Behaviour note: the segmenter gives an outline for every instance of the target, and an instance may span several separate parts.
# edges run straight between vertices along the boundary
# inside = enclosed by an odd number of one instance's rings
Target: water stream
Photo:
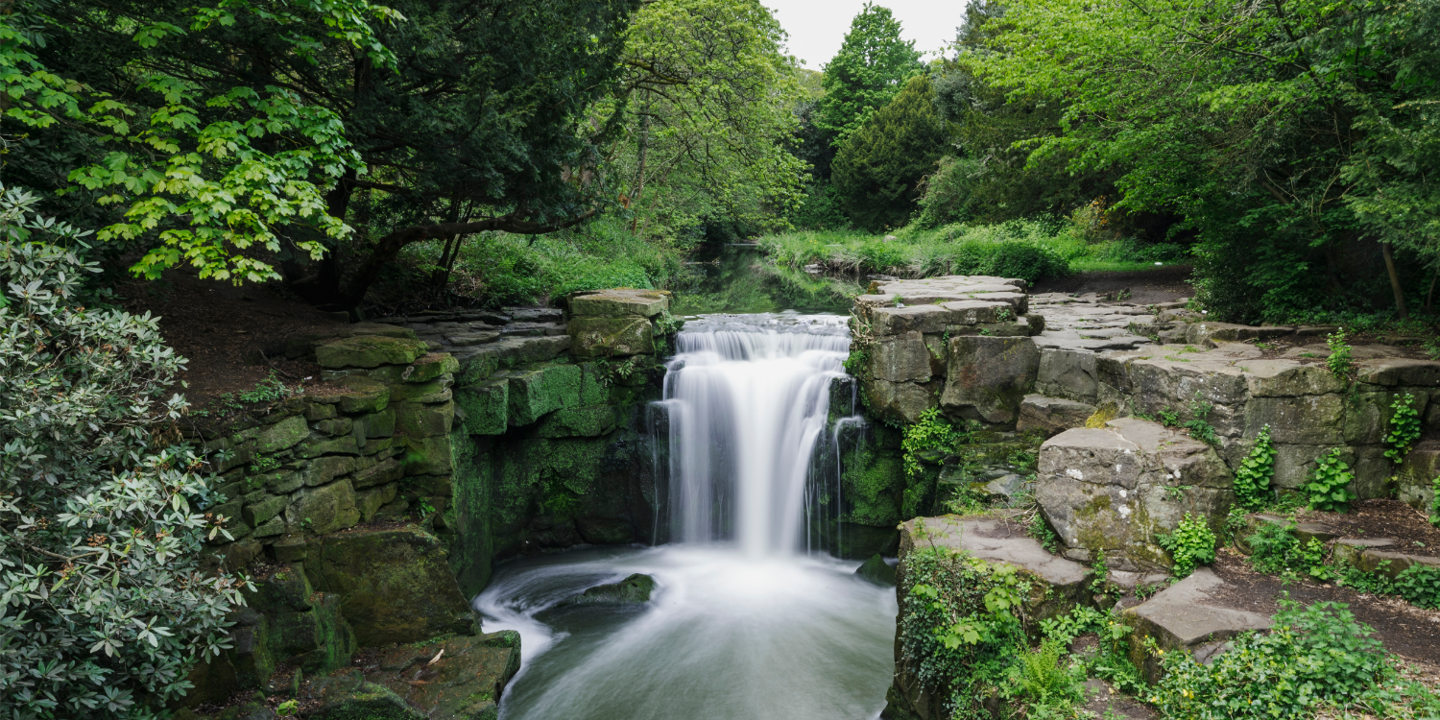
[[[522,634],[523,666],[501,703],[502,720],[861,719],[878,717],[893,670],[894,592],[854,577],[856,564],[807,551],[818,498],[837,491],[832,460],[842,429],[863,423],[846,408],[830,408],[832,385],[841,378],[850,340],[842,316],[780,314],[714,315],[691,321],[677,339],[677,355],[669,362],[663,400],[654,406],[669,437],[668,469],[670,544],[654,548],[584,550],[524,560],[504,566],[476,602],[488,631],[517,628]],[[596,584],[614,582],[638,571],[653,576],[659,587],[644,606],[555,608],[557,602]]]

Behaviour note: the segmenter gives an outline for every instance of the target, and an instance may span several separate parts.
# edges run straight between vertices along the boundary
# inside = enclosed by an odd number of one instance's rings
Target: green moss
[[[900,458],[878,453],[866,446],[852,451],[845,458],[845,468],[842,478],[845,495],[851,506],[847,521],[872,526],[894,526],[900,519],[897,496],[903,490],[904,474]]]

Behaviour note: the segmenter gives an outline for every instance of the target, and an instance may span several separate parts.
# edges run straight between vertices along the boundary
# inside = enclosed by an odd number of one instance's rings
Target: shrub
[[[1274,472],[1275,449],[1270,437],[1270,429],[1267,424],[1261,429],[1249,454],[1243,461],[1235,476],[1234,488],[1239,505],[1252,510],[1262,507],[1272,496],[1270,485]]]
[[[1261,523],[1256,532],[1245,539],[1251,550],[1250,561],[1255,570],[1292,579],[1306,574],[1320,580],[1328,579],[1332,573],[1324,563],[1325,553],[1324,546],[1313,538],[1303,544],[1294,533],[1296,527],[1293,518],[1284,525],[1266,522]]]
[[[1357,622],[1344,604],[1320,603],[1306,607],[1284,600],[1270,633],[1246,633],[1233,641],[1231,649],[1203,665],[1184,652],[1169,653],[1162,658],[1166,673],[1151,701],[1168,717],[1208,720],[1236,718],[1284,718],[1315,717],[1317,708],[1324,705],[1349,706],[1374,692],[1379,684],[1396,676],[1370,627]]]
[[[1310,480],[1304,487],[1309,499],[1309,503],[1312,508],[1324,511],[1344,512],[1355,495],[1347,488],[1355,478],[1348,466],[1341,458],[1341,449],[1337,448],[1321,459],[1318,467],[1311,473]]]
[[[1203,517],[1192,517],[1190,513],[1186,513],[1174,532],[1155,536],[1159,545],[1171,553],[1174,564],[1174,575],[1178,578],[1184,578],[1191,574],[1198,565],[1213,563],[1215,558],[1216,537]]]
[[[1340,328],[1334,334],[1327,334],[1327,344],[1332,353],[1327,358],[1327,365],[1331,372],[1338,378],[1348,380],[1353,368],[1352,348],[1347,341],[1344,329]]]
[[[214,500],[198,472],[202,465],[186,447],[165,444],[186,404],[180,395],[164,396],[184,360],[162,344],[155,318],[77,305],[83,276],[99,270],[62,248],[34,240],[40,236],[74,244],[84,235],[68,225],[32,216],[33,196],[9,189],[0,200],[0,367],[0,552],[0,704],[16,717],[147,717],[144,701],[167,701],[188,690],[187,672],[197,660],[224,647],[225,616],[240,603],[241,580],[200,571],[200,552],[207,525],[212,536],[219,527],[201,512]]]

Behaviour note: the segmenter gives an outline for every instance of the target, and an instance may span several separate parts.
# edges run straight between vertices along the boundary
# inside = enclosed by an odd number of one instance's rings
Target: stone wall
[[[264,687],[282,663],[316,674],[347,666],[357,647],[415,643],[453,634],[472,637],[480,630],[468,602],[488,581],[496,559],[552,548],[653,541],[663,494],[650,476],[655,447],[645,425],[645,402],[658,396],[664,354],[678,326],[668,315],[668,294],[647,291],[606,291],[571,298],[568,324],[562,310],[539,309],[420,315],[345,326],[325,336],[289,339],[286,354],[320,364],[324,386],[270,403],[257,413],[197,419],[191,432],[220,478],[214,513],[225,516],[230,539],[219,536],[209,550],[215,564],[249,571],[258,579],[233,632],[236,648],[197,669],[188,703],[221,702],[237,689]],[[489,689],[481,694],[492,704],[518,664],[518,638],[483,636],[463,649],[487,660],[477,682]],[[386,678],[366,672],[354,687],[385,686]],[[334,693],[329,685],[295,692]]]
[[[1103,547],[1123,565],[1145,570],[1168,562],[1150,540],[1155,532],[1169,532],[1186,511],[1203,515],[1218,525],[1233,502],[1233,474],[1267,425],[1277,450],[1274,485],[1283,490],[1299,489],[1322,456],[1335,447],[1357,475],[1352,490],[1362,498],[1396,496],[1420,508],[1429,504],[1440,455],[1436,441],[1423,442],[1400,468],[1384,457],[1383,440],[1396,398],[1412,394],[1427,434],[1440,432],[1440,362],[1409,356],[1403,349],[1372,345],[1354,348],[1354,381],[1337,378],[1327,367],[1325,346],[1300,346],[1283,353],[1252,342],[1288,336],[1318,336],[1334,327],[1251,327],[1208,322],[1179,303],[1140,307],[1095,296],[1025,295],[1023,281],[985,277],[948,277],[880,283],[856,302],[856,350],[860,355],[862,392],[871,416],[888,423],[915,423],[927,409],[938,408],[954,422],[981,422],[1005,441],[1009,430],[1055,436],[1040,447],[1040,469],[1033,490],[1053,528],[1079,559]],[[895,478],[893,492],[914,493],[904,476]],[[955,457],[929,459],[943,468],[958,464]]]

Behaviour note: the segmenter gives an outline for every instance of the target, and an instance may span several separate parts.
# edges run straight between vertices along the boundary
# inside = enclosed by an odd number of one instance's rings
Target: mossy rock
[[[327,369],[354,368],[374,368],[384,365],[409,365],[428,352],[428,345],[420,340],[371,335],[336,339],[316,345],[315,352],[318,364]]]
[[[886,563],[879,554],[875,554],[865,561],[855,572],[856,576],[878,585],[889,587],[895,587],[897,578],[895,568]]]
[[[408,383],[425,383],[439,378],[444,375],[454,373],[459,370],[459,362],[451,355],[447,353],[429,353],[415,360],[410,367],[403,371],[401,377]]]
[[[580,605],[622,605],[643,604],[649,602],[657,582],[650,576],[636,572],[617,583],[600,585],[590,588],[579,594],[561,601],[556,607],[564,607]]]
[[[515,373],[509,377],[508,401],[510,426],[515,427],[532,424],[548,413],[564,408],[578,406],[581,394],[582,374],[580,366],[555,364]]]
[[[301,694],[302,704],[316,708],[306,716],[311,720],[428,720],[427,715],[409,704],[388,687],[366,681],[358,670],[336,675],[308,678],[302,687]]]
[[[338,404],[340,412],[347,414],[354,414],[378,412],[386,407],[389,401],[390,392],[388,387],[380,381],[366,376],[348,376],[336,382],[346,390],[324,398]]]
[[[342,615],[350,622],[361,646],[414,642],[448,633],[475,634],[476,621],[448,564],[446,550],[436,537],[415,527],[392,530],[363,530],[320,538],[311,543],[305,568],[317,590],[340,594]]]
[[[570,298],[569,305],[571,312],[578,317],[594,316],[611,317],[636,316],[647,318],[658,316],[669,307],[669,292],[653,290],[626,288],[617,288],[584,293]]]
[[[597,405],[588,407],[560,409],[543,419],[538,430],[539,437],[552,438],[581,437],[594,437],[606,434],[616,427],[614,408],[608,405]]]
[[[575,317],[569,323],[567,329],[572,339],[571,352],[575,357],[618,357],[655,353],[654,328],[649,320],[643,317],[626,316],[622,317]]]
[[[310,430],[304,417],[299,414],[288,418],[267,428],[260,433],[257,439],[256,449],[258,453],[266,454],[278,452],[293,447],[309,435]]]
[[[482,384],[457,389],[454,393],[454,400],[457,411],[457,419],[469,435],[499,435],[505,433],[508,428],[509,404],[508,396],[509,380],[503,378]]]

